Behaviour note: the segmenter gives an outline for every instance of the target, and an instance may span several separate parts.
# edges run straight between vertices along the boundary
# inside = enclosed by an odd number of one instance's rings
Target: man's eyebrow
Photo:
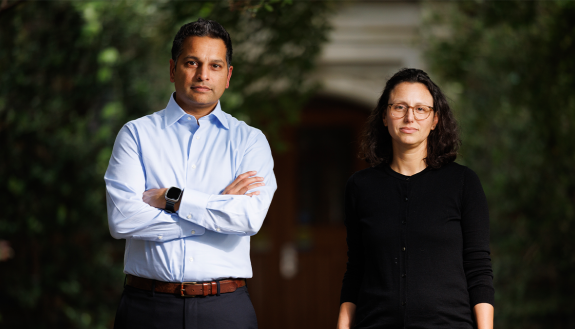
[[[191,59],[200,62],[199,58],[196,57],[191,55],[187,55],[189,56],[186,56],[182,59],[186,60]],[[224,61],[220,59],[216,59],[209,61],[212,63],[225,64],[225,61]]]

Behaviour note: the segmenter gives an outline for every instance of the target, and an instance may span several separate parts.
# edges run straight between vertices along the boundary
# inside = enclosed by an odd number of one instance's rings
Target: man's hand
[[[252,177],[258,172],[254,171],[250,171],[240,175],[228,186],[224,190],[221,194],[238,195],[244,195],[251,196],[260,194],[258,191],[246,194],[247,191],[265,185],[263,177]],[[143,201],[153,207],[164,209],[166,205],[165,194],[168,188],[163,188],[159,189],[151,189],[144,192],[142,197]],[[174,206],[174,210],[178,211],[184,191],[178,202]]]
[[[255,171],[249,171],[238,176],[230,185],[226,187],[222,193],[222,195],[228,194],[235,195],[246,195],[251,197],[254,195],[259,195],[261,192],[257,191],[246,194],[247,191],[265,185],[263,177],[251,177],[258,173]]]
[[[162,188],[160,189],[151,189],[144,192],[142,197],[143,201],[153,207],[161,209],[165,209],[166,205],[165,194],[168,188]],[[174,205],[174,209],[177,211],[179,208],[181,197],[180,200]]]

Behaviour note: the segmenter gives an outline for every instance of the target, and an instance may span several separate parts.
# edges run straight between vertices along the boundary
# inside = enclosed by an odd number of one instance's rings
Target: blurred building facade
[[[359,149],[359,136],[364,123],[381,94],[386,80],[402,67],[423,67],[418,39],[422,18],[421,4],[415,1],[395,2],[353,2],[340,4],[332,19],[333,30],[320,58],[315,78],[322,86],[320,92],[303,108],[300,124],[285,131],[288,150],[274,155],[278,188],[262,230],[252,238],[252,258],[254,277],[248,284],[261,328],[335,328],[339,309],[339,295],[347,257],[346,233],[343,221],[345,183],[351,174],[368,166],[356,156]]]
[[[332,19],[333,29],[329,41],[324,48],[320,61],[318,76],[323,85],[324,94],[345,98],[373,109],[382,91],[385,81],[399,69],[405,67],[422,68],[423,64],[418,40],[422,16],[422,8],[420,3],[415,1],[399,1],[395,2],[379,1],[380,2],[351,3],[345,4]]]

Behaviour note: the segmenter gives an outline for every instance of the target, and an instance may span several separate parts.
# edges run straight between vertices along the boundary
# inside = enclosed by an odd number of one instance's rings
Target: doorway
[[[259,327],[263,329],[275,329],[334,328],[337,322],[341,284],[347,261],[346,233],[344,223],[344,192],[347,179],[356,171],[366,168],[366,163],[358,158],[360,134],[369,114],[369,109],[343,100],[317,97],[302,110],[300,124],[286,129],[284,139],[288,146],[288,151],[274,154],[275,172],[278,183],[278,188],[264,224],[260,232],[252,238],[252,248],[251,255],[254,278],[248,281],[250,294],[258,317]]]

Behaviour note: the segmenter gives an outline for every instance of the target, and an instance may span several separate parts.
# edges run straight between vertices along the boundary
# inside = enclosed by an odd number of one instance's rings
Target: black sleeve
[[[346,272],[343,279],[340,301],[340,303],[349,302],[357,304],[357,300],[359,291],[363,277],[364,263],[364,257],[361,245],[361,234],[358,215],[357,215],[354,176],[352,176],[347,183],[345,194],[345,224],[347,229],[348,259]]]
[[[467,283],[467,287],[470,299],[470,303],[472,307],[480,303],[488,303],[493,305],[494,301],[493,272],[492,271],[489,244],[489,216],[487,202],[485,195],[478,177],[472,170],[466,168],[464,175],[464,182],[462,196],[462,213],[461,222],[463,238],[463,262]]]

